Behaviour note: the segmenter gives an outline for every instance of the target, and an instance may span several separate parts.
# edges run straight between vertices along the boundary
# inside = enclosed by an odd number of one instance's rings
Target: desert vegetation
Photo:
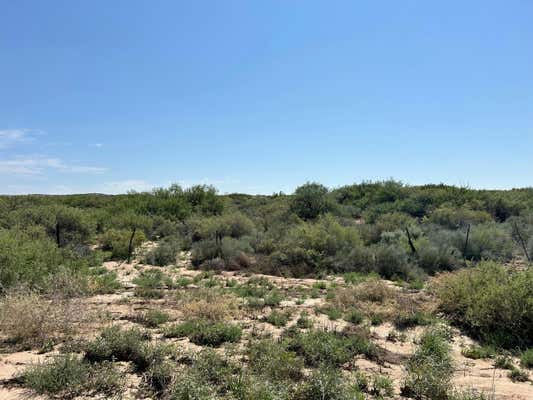
[[[526,398],[533,395],[530,374],[533,358],[533,190],[483,191],[442,185],[410,186],[395,181],[367,182],[331,189],[316,183],[303,184],[290,195],[253,196],[244,194],[219,195],[211,186],[157,188],[150,192],[122,195],[0,196],[0,396],[38,395],[53,398],[109,397],[178,399],[384,399],[389,398],[440,399]],[[7,369],[13,358],[25,356],[29,361],[11,371]]]

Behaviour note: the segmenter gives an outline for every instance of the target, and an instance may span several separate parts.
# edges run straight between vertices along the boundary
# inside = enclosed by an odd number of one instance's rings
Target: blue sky
[[[442,182],[484,188],[504,188],[533,186],[533,2],[528,0],[410,1],[158,1],[0,1],[0,193],[29,193],[124,192],[129,189],[141,190],[174,182],[214,184],[222,192],[270,193],[281,190],[288,192],[308,180],[318,181],[332,187],[360,181],[393,178],[412,184]]]

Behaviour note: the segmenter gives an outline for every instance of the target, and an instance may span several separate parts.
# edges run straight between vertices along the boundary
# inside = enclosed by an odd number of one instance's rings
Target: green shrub
[[[150,250],[143,258],[143,263],[147,264],[160,266],[164,266],[176,263],[176,259],[178,254],[181,249],[180,243],[174,238],[165,238],[158,243],[158,246]]]
[[[324,364],[338,366],[352,360],[355,355],[362,354],[373,357],[376,350],[370,341],[365,336],[354,334],[346,335],[342,333],[317,330],[300,333],[288,338],[288,349],[303,357],[308,366],[315,367]]]
[[[274,310],[265,318],[266,322],[267,322],[277,327],[281,327],[286,326],[291,316],[289,312],[282,312],[275,310]]]
[[[533,348],[530,348],[522,353],[520,357],[520,362],[522,367],[526,368],[531,369],[533,368]]]
[[[461,354],[468,358],[477,359],[490,358],[494,357],[496,353],[494,348],[487,346],[481,346],[473,345],[466,348],[462,349]]]
[[[120,394],[124,390],[125,380],[123,374],[116,369],[111,363],[91,364],[74,355],[67,355],[63,356],[58,356],[42,364],[30,367],[23,372],[20,378],[24,386],[32,390],[37,393],[56,397],[67,398],[72,398],[77,396],[86,395],[102,394],[109,396]]]
[[[508,356],[503,355],[496,357],[496,358],[494,362],[494,367],[497,368],[511,370],[515,368],[513,363],[510,357]]]
[[[149,310],[139,315],[134,320],[147,327],[154,328],[158,326],[167,322],[170,317],[168,313],[158,310]]]
[[[364,319],[364,316],[362,312],[356,309],[352,309],[347,312],[346,312],[344,316],[344,320],[345,320],[356,325],[358,325],[362,323]]]
[[[127,259],[128,255],[129,242],[132,232],[127,229],[109,229],[100,238],[100,242],[101,248],[105,251],[109,251],[113,259]],[[136,230],[132,244],[133,249],[139,247],[146,239],[145,234],[140,230]]]
[[[300,315],[296,323],[297,326],[302,329],[309,329],[313,327],[313,322],[309,317],[308,313],[304,311]]]
[[[138,329],[134,328],[124,330],[117,326],[105,328],[97,338],[87,344],[85,350],[85,358],[89,361],[93,362],[110,361],[114,360],[121,361],[134,361],[142,351],[143,342],[149,338],[148,334]]]
[[[483,262],[474,268],[466,269],[442,276],[434,285],[434,290],[439,300],[439,309],[443,312],[455,323],[486,343],[507,348],[519,347],[524,348],[533,345],[533,336],[530,334],[533,330],[533,270],[513,271],[492,262]]]
[[[271,340],[264,340],[250,344],[248,351],[248,356],[250,367],[254,373],[264,376],[274,381],[289,380],[297,381],[303,378],[303,370],[304,364],[302,359],[296,356],[295,352],[288,351],[285,343]]]
[[[135,289],[135,294],[140,297],[149,298],[159,298],[163,297],[163,294],[160,289],[161,289],[163,285],[164,275],[160,270],[154,269],[150,269],[141,272],[139,276],[133,280],[133,283],[137,285]]]
[[[220,322],[197,320],[186,321],[186,322],[169,327],[165,332],[165,337],[188,337],[191,342],[195,344],[213,347],[217,347],[226,342],[236,342],[240,341],[242,334],[242,330],[239,326],[227,324]]]
[[[298,388],[293,398],[295,400],[362,400],[365,398],[356,385],[349,386],[344,381],[339,371],[327,367],[323,367],[314,371],[304,384]]]
[[[399,311],[394,318],[393,323],[397,329],[405,329],[416,326],[422,326],[429,325],[432,321],[432,317],[426,313],[419,311]]]
[[[409,397],[420,398],[426,398],[434,400],[447,400],[448,393],[451,388],[451,379],[454,371],[451,354],[451,349],[445,333],[438,329],[434,328],[425,332],[420,339],[420,342],[414,354],[409,360],[407,364],[407,375],[405,383],[402,389],[402,394]]]
[[[514,382],[527,382],[529,379],[529,375],[526,371],[520,370],[517,368],[513,368],[508,372],[508,377]]]

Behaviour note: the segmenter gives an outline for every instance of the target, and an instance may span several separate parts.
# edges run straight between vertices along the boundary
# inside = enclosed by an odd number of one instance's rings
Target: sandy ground
[[[132,316],[148,309],[162,309],[170,314],[173,322],[178,321],[183,317],[173,295],[162,299],[150,300],[135,297],[133,280],[143,270],[157,268],[174,277],[193,277],[201,272],[189,269],[188,254],[182,254],[174,267],[163,268],[139,264],[136,260],[132,264],[113,262],[105,262],[104,267],[116,272],[120,281],[125,286],[122,290],[114,294],[92,296],[85,299],[85,303],[90,310],[107,316],[107,320],[98,321],[86,326],[80,327],[79,336],[83,338],[93,338],[102,327],[113,323],[127,326],[136,324],[130,320]],[[511,381],[507,375],[508,371],[494,368],[492,360],[476,360],[465,358],[461,353],[462,348],[474,342],[455,329],[452,345],[456,372],[453,378],[453,384],[460,389],[473,389],[495,399],[533,400],[533,385],[529,382],[519,383]],[[370,326],[373,341],[388,352],[387,361],[378,364],[360,357],[353,362],[359,370],[371,374],[380,374],[388,376],[393,379],[397,397],[405,375],[404,362],[414,351],[417,339],[424,330],[423,326],[402,331],[405,340],[391,340],[389,333],[398,331],[389,323],[384,323],[378,326]],[[30,394],[12,384],[12,380],[27,366],[41,362],[58,353],[56,349],[50,353],[39,354],[35,351],[23,351],[0,354],[0,400],[40,399],[40,397]],[[295,323],[301,312],[306,311],[314,321],[315,327],[340,330],[351,324],[341,320],[332,321],[325,315],[317,312],[316,308],[325,305],[325,294],[318,298],[307,298],[299,305],[294,297],[284,300],[278,308],[293,310],[290,325]],[[259,275],[248,276],[245,274],[233,272],[222,272],[214,277],[220,280],[235,280],[240,283],[261,276],[267,279],[284,291],[301,287],[310,288],[319,281],[314,279],[296,279]],[[271,335],[276,338],[283,330],[263,321],[261,314],[248,314],[234,320],[242,325],[245,331]],[[141,398],[136,394],[140,379],[137,375],[128,374],[128,387],[124,398],[129,399]],[[191,343],[186,339],[167,339],[185,350],[196,351],[202,348]],[[160,340],[163,336],[155,329],[154,338]],[[340,284],[342,278],[328,279],[328,283],[335,281]],[[266,316],[271,310],[267,307],[261,312]],[[389,286],[394,287],[393,282],[387,282]],[[189,289],[176,289],[182,292]]]

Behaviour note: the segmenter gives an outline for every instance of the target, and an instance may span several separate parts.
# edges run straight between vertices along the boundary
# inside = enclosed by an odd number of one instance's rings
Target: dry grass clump
[[[53,298],[49,299],[29,290],[14,290],[7,293],[0,301],[0,330],[11,343],[27,347],[40,347],[52,345],[75,333],[79,323],[89,318],[88,314],[80,301],[75,299]]]
[[[214,321],[221,321],[234,318],[238,316],[240,311],[238,300],[233,296],[211,289],[202,289],[186,292],[178,301],[180,309],[186,319],[198,319]]]

